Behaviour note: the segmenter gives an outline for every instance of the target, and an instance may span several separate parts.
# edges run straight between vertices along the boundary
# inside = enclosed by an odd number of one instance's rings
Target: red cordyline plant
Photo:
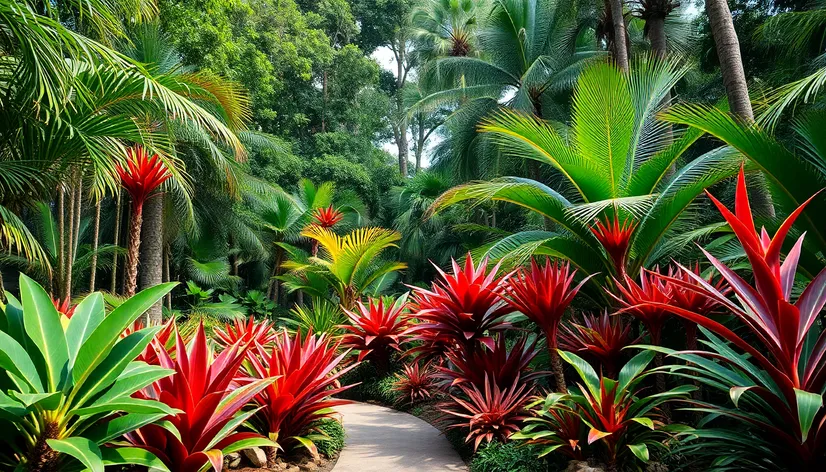
[[[590,230],[603,247],[605,251],[612,263],[616,274],[622,277],[626,273],[627,255],[631,238],[638,223],[626,218],[621,224],[616,210],[612,217],[606,216],[602,221],[596,220]]]
[[[281,448],[287,450],[300,445],[309,449],[315,455],[319,454],[312,440],[325,436],[312,433],[314,422],[334,415],[333,408],[349,401],[330,398],[352,386],[341,386],[338,381],[340,377],[358,364],[354,363],[344,369],[336,370],[348,352],[336,354],[340,344],[323,335],[308,333],[304,338],[299,334],[290,335],[285,329],[276,334],[271,350],[259,345],[250,357],[252,379],[274,379],[254,397],[254,403],[260,407],[249,421],[257,431],[278,442]],[[268,462],[275,463],[275,447],[267,449]]]
[[[826,456],[826,410],[823,406],[823,393],[826,389],[826,330],[820,331],[817,321],[826,300],[826,269],[820,272],[806,287],[793,304],[791,299],[796,271],[804,236],[800,236],[781,264],[781,248],[794,222],[811,198],[789,215],[772,238],[765,229],[757,233],[748,199],[743,168],[738,177],[734,214],[709,193],[711,200],[722,214],[742,245],[752,270],[753,285],[704,250],[706,257],[727,282],[736,297],[736,302],[731,300],[718,288],[689,269],[683,268],[692,284],[673,277],[669,281],[712,298],[737,319],[749,336],[748,340],[728,327],[700,313],[673,305],[651,302],[645,304],[653,308],[670,310],[674,314],[697,324],[704,329],[713,352],[676,352],[661,348],[657,349],[689,362],[689,366],[668,366],[678,375],[697,375],[710,386],[728,391],[735,408],[701,403],[701,410],[728,417],[751,427],[747,442],[742,440],[744,432],[711,433],[699,429],[698,436],[706,442],[701,450],[716,451],[715,444],[730,449],[735,444],[744,456],[748,453],[759,456],[759,460],[750,460],[749,464],[760,464],[770,470],[821,470]],[[748,358],[734,352],[724,340],[747,354]]]
[[[659,269],[655,267],[654,271],[641,270],[639,283],[627,275],[624,276],[622,281],[615,280],[617,294],[609,292],[611,296],[617,300],[624,311],[643,323],[650,335],[652,344],[660,345],[664,326],[671,313],[664,307],[673,301],[673,287],[658,273]]]
[[[671,290],[672,297],[670,304],[685,310],[708,316],[721,309],[722,305],[717,300],[702,293],[702,290],[693,277],[700,277],[722,294],[727,296],[731,290],[724,278],[714,279],[714,273],[709,273],[708,277],[702,277],[699,262],[688,268],[679,267],[675,270],[669,269],[668,278],[681,280],[683,284],[678,284],[665,280]],[[697,324],[682,318],[686,339],[686,350],[697,350]],[[689,271],[693,272],[694,276],[688,275]],[[693,288],[687,288],[693,284]]]
[[[629,462],[625,452],[630,451],[637,458],[645,462],[649,460],[649,446],[661,447],[665,433],[684,430],[682,425],[665,425],[660,419],[660,409],[669,401],[686,398],[696,387],[692,385],[683,385],[668,391],[645,397],[641,381],[651,372],[646,370],[655,355],[650,351],[643,351],[631,359],[622,369],[617,380],[599,376],[585,360],[570,352],[562,352],[562,358],[575,369],[582,380],[572,392],[566,395],[554,394],[548,397],[547,409],[575,413],[588,429],[587,440],[588,446],[600,441],[606,448],[606,460],[609,471],[631,470],[630,466],[619,469],[621,464]]]
[[[492,348],[487,345],[479,345],[468,351],[460,347],[450,351],[445,355],[449,361],[449,367],[437,365],[438,375],[445,387],[470,383],[480,388],[484,387],[485,379],[489,379],[503,390],[511,386],[518,377],[525,383],[531,383],[545,372],[528,372],[529,365],[539,352],[536,347],[537,341],[535,335],[528,337],[521,337],[508,350],[504,334],[498,333],[496,337]]]
[[[430,399],[432,395],[432,391],[436,388],[436,380],[433,367],[429,362],[422,365],[418,362],[413,362],[403,366],[403,372],[396,374],[396,378],[392,390],[399,394],[398,403],[403,404],[411,404]]]
[[[502,389],[490,379],[485,379],[482,388],[471,384],[460,384],[459,388],[465,398],[451,395],[452,402],[441,406],[440,410],[457,421],[450,425],[449,428],[464,428],[470,430],[465,441],[469,443],[473,441],[475,451],[483,440],[489,443],[495,440],[502,442],[507,442],[510,436],[521,428],[525,415],[525,406],[530,399],[532,390],[517,378],[512,385],[507,388]]]
[[[367,307],[359,300],[354,311],[344,310],[351,324],[340,326],[346,333],[343,338],[343,346],[359,351],[358,360],[362,361],[366,358],[374,364],[380,372],[386,372],[392,351],[401,351],[399,346],[409,327],[409,320],[405,313],[407,302],[407,293],[394,301],[386,300],[382,298],[375,299],[369,298]]]
[[[168,321],[156,334],[151,342],[136,359],[151,365],[160,365],[158,352],[163,351],[169,355],[173,356],[176,348],[176,326],[173,318]],[[121,339],[137,331],[144,329],[145,325],[141,320],[137,320],[132,326],[128,328],[121,334]]]
[[[75,312],[76,306],[71,304],[70,298],[67,298],[62,301],[58,298],[51,298],[52,303],[55,307],[60,315],[61,322],[65,330],[68,326],[68,324]]]
[[[504,298],[510,307],[519,311],[539,326],[545,335],[552,362],[552,366],[558,391],[565,391],[566,387],[562,363],[557,352],[557,334],[559,325],[566,310],[582,286],[591,276],[586,277],[578,284],[574,285],[575,270],[571,271],[569,263],[552,262],[546,258],[545,264],[541,266],[532,258],[530,270],[521,269],[505,283]]]
[[[585,441],[585,435],[584,426],[578,414],[570,410],[557,407],[557,403],[566,394],[558,393],[551,393],[547,397],[537,396],[527,407],[531,415],[524,420],[526,424],[521,430],[510,437],[511,440],[523,440],[541,447],[538,457],[543,457],[553,452],[561,453],[574,460],[584,460],[582,445]]]
[[[232,388],[232,384],[246,356],[248,346],[240,344],[230,346],[215,357],[209,348],[203,326],[199,326],[188,349],[180,335],[176,336],[176,355],[174,359],[163,349],[158,349],[159,365],[174,370],[174,375],[158,380],[138,393],[137,398],[157,400],[179,410],[178,414],[166,417],[164,423],[151,424],[124,435],[127,441],[156,455],[173,472],[197,472],[211,467],[217,471],[222,471],[224,455],[255,446],[273,446],[271,441],[255,433],[235,432],[255,411],[239,413],[250,400],[270,383],[272,379],[257,380],[239,388]]]
[[[503,318],[511,311],[501,299],[503,282],[507,277],[497,277],[499,263],[487,272],[487,259],[484,259],[475,267],[472,258],[469,253],[463,268],[456,261],[452,261],[453,274],[446,274],[436,266],[440,278],[433,283],[431,290],[413,287],[414,306],[418,309],[411,315],[421,322],[412,328],[411,333],[427,332],[430,336],[437,335],[444,341],[469,347],[477,343],[491,344],[492,340],[485,332],[504,329],[510,325]],[[413,340],[419,340],[414,335]]]
[[[135,294],[137,282],[137,271],[140,243],[143,205],[153,191],[171,176],[166,167],[157,154],[150,156],[144,147],[138,145],[127,150],[127,156],[126,167],[118,165],[117,170],[121,180],[121,184],[131,196],[132,202],[132,209],[126,265],[126,275],[125,294],[128,298]]]
[[[562,325],[559,334],[559,346],[561,350],[572,352],[600,366],[603,374],[610,378],[616,378],[618,364],[623,357],[623,349],[637,342],[631,335],[631,324],[626,322],[622,315],[610,315],[606,310],[598,317],[591,315],[583,315],[580,323],[573,322]]]
[[[234,320],[231,324],[227,323],[224,328],[218,327],[214,328],[214,339],[217,344],[223,348],[233,345],[239,342],[255,345],[259,344],[263,346],[267,346],[273,342],[276,336],[276,332],[273,328],[272,322],[265,320],[257,320],[251,316],[245,320],[241,319]]]

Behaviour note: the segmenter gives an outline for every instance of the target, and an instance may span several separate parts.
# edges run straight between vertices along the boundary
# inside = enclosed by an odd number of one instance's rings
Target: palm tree
[[[487,1],[461,0],[429,0],[422,5],[414,9],[410,19],[418,42],[417,50],[427,61],[447,56],[454,57],[462,57],[475,55],[476,42],[475,31],[478,24],[478,16],[480,12],[485,12],[487,7]]]
[[[411,112],[458,105],[458,109],[449,116],[444,125],[450,130],[449,137],[436,153],[436,165],[448,167],[460,178],[474,178],[486,172],[478,167],[478,162],[493,162],[492,150],[476,131],[481,120],[502,105],[546,119],[564,110],[557,100],[558,96],[569,91],[577,75],[590,60],[599,54],[594,42],[581,33],[585,20],[579,17],[575,5],[564,0],[494,0],[488,14],[481,18],[477,31],[479,55],[439,58],[425,70],[430,76],[423,77],[425,90],[436,90],[423,98],[411,108]]]
[[[754,118],[742,61],[738,36],[734,26],[730,9],[726,0],[705,0],[705,6],[720,65],[721,72],[731,112],[746,122],[752,122]]]
[[[283,279],[290,291],[303,290],[314,296],[329,298],[328,290],[332,290],[339,304],[345,309],[351,310],[364,293],[375,294],[385,287],[397,271],[406,268],[406,264],[395,261],[384,261],[379,256],[390,247],[395,247],[402,235],[395,231],[376,227],[359,228],[341,237],[328,228],[310,225],[302,231],[302,235],[318,242],[322,250],[319,257],[310,257],[295,248],[285,244],[281,244],[292,256],[282,266],[290,271]]]
[[[704,188],[734,174],[741,161],[737,153],[727,149],[718,149],[702,155],[671,174],[669,170],[703,133],[693,129],[670,138],[661,131],[667,124],[656,119],[664,96],[686,71],[685,67],[654,59],[637,61],[627,75],[608,63],[589,66],[578,79],[575,91],[571,124],[552,123],[514,112],[502,112],[484,124],[481,131],[491,134],[504,151],[550,165],[562,177],[556,189],[531,179],[507,177],[457,186],[442,195],[433,205],[434,213],[461,201],[503,201],[521,206],[553,222],[552,230],[528,230],[507,236],[486,250],[486,256],[522,264],[532,253],[568,258],[585,274],[635,274],[671,253],[677,245],[682,245],[720,226],[685,231],[691,224],[680,217]]]

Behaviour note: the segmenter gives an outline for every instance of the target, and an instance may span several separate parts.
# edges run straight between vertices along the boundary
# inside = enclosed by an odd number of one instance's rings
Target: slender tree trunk
[[[64,277],[63,296],[64,299],[71,298],[73,256],[74,241],[73,243],[74,229],[75,205],[76,201],[75,196],[76,189],[74,185],[69,196],[69,207],[68,212],[69,218],[66,230],[68,235],[65,248],[66,256],[65,255],[66,264]]]
[[[170,254],[169,247],[165,246],[163,253],[164,260],[163,273],[163,282],[171,282],[170,263]],[[171,311],[172,307],[171,306],[172,294],[168,293],[164,298],[167,309]]]
[[[58,224],[59,240],[58,271],[58,278],[57,285],[52,287],[53,292],[58,292],[62,291],[64,276],[65,278],[65,213],[65,191],[62,185],[61,186],[58,193]]]
[[[142,215],[142,208],[139,206],[132,209],[130,219],[130,228],[128,246],[126,258],[126,265],[124,273],[124,295],[129,298],[135,294],[137,285],[137,275],[140,251],[141,239]]]
[[[142,290],[162,283],[163,275],[163,195],[154,195],[146,200],[143,210],[142,221],[142,227],[140,237],[140,286]],[[158,300],[146,313],[147,321],[147,327],[162,324],[162,301]]]
[[[2,272],[2,268],[0,268],[0,302],[5,303],[3,304],[7,303],[7,297],[6,297],[4,285]]]
[[[652,52],[658,59],[665,59],[667,55],[667,37],[665,31],[665,15],[659,14],[653,14],[646,18],[646,24],[647,34],[651,47]]]
[[[75,213],[74,242],[72,257],[73,261],[77,259],[77,256],[79,244],[80,228],[82,209],[83,186],[82,173],[81,173],[78,179],[75,210],[76,214]]]
[[[754,118],[742,61],[739,40],[733,24],[732,16],[726,0],[706,0],[705,5],[720,65],[723,81],[729,101],[730,111],[747,122],[752,122]]]
[[[613,36],[613,47],[614,59],[618,67],[624,72],[628,72],[629,68],[629,57],[626,39],[626,31],[623,13],[622,0],[608,0],[608,4],[610,8]]]
[[[554,374],[556,386],[556,391],[562,393],[567,393],[567,387],[564,375],[564,367],[560,356],[557,349],[549,348],[550,356],[553,374]]]
[[[122,196],[119,192],[116,197],[116,211],[113,244],[116,246],[120,247],[120,234],[122,215]],[[111,283],[110,290],[112,293],[116,293],[117,285],[118,254],[116,250],[113,254],[113,261],[111,277]]]
[[[322,73],[322,81],[323,103],[322,111],[321,130],[322,133],[326,132],[326,117],[327,113],[328,91],[328,74],[326,68]]]
[[[99,240],[100,218],[101,204],[100,200],[97,200],[95,208],[95,212],[93,232],[92,251],[92,257],[90,273],[90,292],[95,292],[96,275],[97,263],[98,255],[97,255]]]

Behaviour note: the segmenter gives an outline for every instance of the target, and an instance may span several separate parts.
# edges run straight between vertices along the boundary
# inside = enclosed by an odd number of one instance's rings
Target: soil
[[[244,466],[237,469],[224,469],[229,471],[248,472],[329,472],[334,468],[339,456],[339,452],[330,458],[322,456],[318,459],[314,460],[308,452],[301,451],[296,452],[281,456],[277,460],[277,466],[270,468],[259,468]]]

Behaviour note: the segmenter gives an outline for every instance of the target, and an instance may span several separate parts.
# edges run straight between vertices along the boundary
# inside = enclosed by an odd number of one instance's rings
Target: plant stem
[[[555,379],[557,392],[563,393],[567,392],[567,387],[564,376],[564,367],[561,358],[557,349],[553,348],[549,348],[549,350],[552,368]]]
[[[97,200],[95,208],[95,212],[92,247],[92,257],[90,273],[90,283],[89,287],[90,292],[94,292],[95,288],[97,263],[98,255],[97,255],[99,240],[100,218],[101,204],[100,200]]]
[[[137,286],[137,268],[139,260],[140,242],[142,219],[142,208],[139,206],[132,210],[130,225],[130,230],[126,263],[126,267],[124,289],[124,296],[129,297],[134,296]]]
[[[113,243],[115,246],[119,246],[121,221],[122,217],[122,197],[120,193],[116,197],[116,212],[114,234]],[[113,255],[113,260],[110,291],[114,294],[116,292],[117,284],[118,255],[116,251]]]

